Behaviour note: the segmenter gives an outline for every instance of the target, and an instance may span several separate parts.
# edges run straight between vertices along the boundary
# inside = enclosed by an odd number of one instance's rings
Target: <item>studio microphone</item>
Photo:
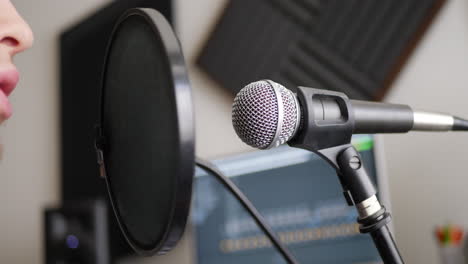
[[[296,94],[283,86],[270,80],[261,80],[247,85],[236,95],[232,110],[232,122],[237,135],[247,144],[258,149],[268,149],[286,143],[291,146],[308,150],[317,154],[329,163],[336,171],[343,190],[344,197],[349,206],[355,206],[358,212],[359,232],[370,234],[384,263],[400,264],[404,263],[392,235],[387,226],[391,220],[391,215],[376,197],[377,191],[363,163],[363,159],[356,148],[351,143],[352,135],[362,133],[402,133],[410,131],[468,131],[468,121],[451,115],[428,112],[414,111],[407,105],[393,104],[354,100],[349,99],[344,93],[298,86]]]
[[[247,144],[258,149],[267,149],[299,140],[319,149],[334,146],[339,139],[330,139],[332,133],[334,137],[340,137],[339,130],[343,131],[342,136],[347,138],[351,134],[392,133],[404,133],[412,130],[417,131],[468,131],[468,121],[451,115],[419,111],[414,111],[407,105],[351,100],[342,93],[299,86],[297,95],[280,84],[270,80],[262,80],[246,85],[235,97],[232,110],[232,122],[237,135]],[[316,140],[309,138],[314,136]]]

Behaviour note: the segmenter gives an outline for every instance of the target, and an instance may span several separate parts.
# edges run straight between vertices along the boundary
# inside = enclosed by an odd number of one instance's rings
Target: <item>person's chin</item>
[[[7,117],[8,115],[5,110],[4,108],[5,106],[1,104],[0,105],[0,129],[4,122],[4,121],[8,119]],[[1,141],[2,139],[0,138],[0,162],[2,162],[3,158],[3,153],[4,153],[2,141]]]
[[[11,116],[11,111],[9,110],[9,106],[5,105],[4,105],[0,103],[0,125],[5,121]]]

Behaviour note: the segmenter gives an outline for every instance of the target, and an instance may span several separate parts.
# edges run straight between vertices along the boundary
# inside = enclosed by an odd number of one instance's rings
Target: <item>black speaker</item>
[[[93,264],[110,264],[109,240],[108,231],[108,222],[105,202],[101,200],[91,200],[72,203],[70,202],[60,208],[50,208],[45,210],[44,214],[45,253],[45,263],[50,264],[62,263],[65,264],[84,263]]]

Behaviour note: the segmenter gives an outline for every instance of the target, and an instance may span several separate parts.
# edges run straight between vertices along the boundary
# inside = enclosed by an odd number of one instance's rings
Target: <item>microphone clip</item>
[[[320,150],[348,144],[350,144],[355,124],[354,119],[354,114],[352,110],[352,106],[349,98],[343,93],[333,91],[317,89],[305,87],[297,87],[297,96],[301,109],[301,119],[300,132],[291,139],[288,143],[291,147],[296,147],[316,152]]]
[[[104,157],[104,151],[106,143],[105,137],[103,135],[102,128],[100,125],[96,125],[95,128],[95,140],[94,145],[96,153],[98,168],[99,166],[99,173],[101,178],[106,178],[106,173]]]

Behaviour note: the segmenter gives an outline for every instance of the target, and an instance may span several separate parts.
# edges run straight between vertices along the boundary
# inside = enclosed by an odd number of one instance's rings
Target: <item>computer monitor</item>
[[[301,263],[348,263],[362,264],[381,263],[380,257],[370,237],[359,233],[359,228],[356,222],[357,213],[355,208],[348,206],[342,194],[342,189],[334,169],[317,155],[310,152],[285,146],[267,151],[258,151],[214,160],[215,164],[240,187],[264,216],[283,242],[289,247]],[[192,218],[195,234],[197,259],[199,264],[236,263],[248,264],[265,263],[284,263],[282,257],[275,251],[267,237],[262,233],[253,220],[233,196],[229,193],[212,177],[207,177],[207,173],[198,168],[196,173],[194,205]],[[384,204],[388,205],[388,189],[385,177],[381,176],[379,157],[375,146],[378,144],[373,137],[365,135],[353,137],[353,143],[362,155],[366,167],[379,192],[379,197]]]

